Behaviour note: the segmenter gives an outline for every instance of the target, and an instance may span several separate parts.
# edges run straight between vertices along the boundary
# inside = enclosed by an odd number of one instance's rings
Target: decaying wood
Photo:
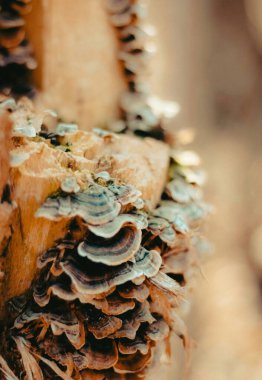
[[[38,65],[36,72],[36,82],[43,94],[44,105],[54,108],[68,121],[76,121],[81,125],[81,129],[89,130],[98,125],[102,125],[111,119],[115,119],[118,115],[118,96],[125,89],[125,85],[120,67],[117,62],[117,40],[115,36],[115,32],[109,22],[104,1],[68,0],[38,0],[34,2],[31,14],[27,16],[27,26],[29,38],[34,47]]]
[[[69,175],[75,175],[81,179],[82,175],[90,176],[90,172],[98,172],[106,170],[115,178],[135,186],[143,192],[143,198],[148,202],[148,207],[154,207],[159,199],[165,184],[169,159],[169,151],[165,145],[152,139],[140,140],[134,137],[125,135],[117,136],[101,137],[94,133],[80,131],[66,138],[68,144],[71,138],[72,147],[71,152],[67,153],[49,146],[44,142],[37,142],[23,138],[14,138],[12,154],[26,159],[18,166],[11,169],[10,175],[13,191],[13,197],[17,204],[13,225],[13,233],[8,247],[7,256],[5,289],[1,299],[6,300],[13,296],[23,293],[29,286],[36,272],[36,260],[38,255],[53,245],[54,241],[64,236],[67,228],[67,220],[56,222],[35,218],[35,212],[48,196],[58,190],[62,180]]]
[[[36,270],[36,258],[58,238],[64,236],[67,229],[67,219],[58,222],[35,218],[35,212],[48,196],[57,190],[65,177],[73,174],[81,184],[82,177],[88,177],[91,172],[108,171],[111,175],[141,190],[149,208],[155,207],[160,197],[166,179],[168,160],[168,147],[149,139],[142,141],[130,136],[113,137],[109,135],[104,137],[91,133],[79,132],[64,139],[64,144],[68,146],[70,152],[61,151],[43,142],[18,138],[14,139],[13,153],[20,154],[20,159],[25,161],[11,169],[11,179],[14,191],[14,197],[18,205],[14,218],[15,231],[9,245],[7,255],[7,278],[4,297],[5,300],[26,290],[35,276]],[[94,1],[78,0],[72,5],[69,0],[52,2],[48,0],[35,2],[35,7],[29,25],[40,64],[37,75],[39,84],[48,96],[44,102],[59,110],[60,114],[67,119],[80,121],[81,129],[89,130],[93,127],[117,116],[117,100],[119,93],[124,86],[116,62],[115,40],[114,33],[108,23],[103,1]],[[172,247],[175,237],[174,231],[170,238],[170,226],[161,234],[160,245],[167,243]],[[116,369],[121,372],[121,364],[128,367],[128,363],[120,363]],[[85,49],[79,49],[80,42],[83,38]],[[70,35],[68,26],[73,24],[74,31]],[[130,362],[139,366],[139,354],[138,359]],[[123,350],[131,349],[128,345],[121,348]],[[166,310],[162,307],[158,314]],[[87,378],[92,377],[87,373]],[[175,271],[172,275],[177,276]]]

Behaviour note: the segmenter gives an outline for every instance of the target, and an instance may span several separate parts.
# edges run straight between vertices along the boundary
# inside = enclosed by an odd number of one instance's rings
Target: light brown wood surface
[[[8,248],[5,272],[5,285],[3,295],[4,300],[23,293],[28,289],[36,273],[36,261],[38,256],[48,248],[52,246],[55,240],[63,237],[66,233],[69,220],[65,219],[56,222],[34,217],[37,210],[49,195],[58,190],[62,180],[69,175],[80,177],[85,174],[88,178],[91,172],[98,172],[106,170],[115,178],[135,186],[142,192],[143,198],[150,208],[155,206],[159,199],[166,181],[167,172],[169,161],[169,151],[166,145],[151,139],[142,140],[131,136],[122,135],[107,139],[102,138],[94,134],[80,131],[68,139],[74,144],[70,155],[58,150],[49,147],[44,143],[38,143],[26,140],[11,152],[22,155],[26,153],[29,157],[19,166],[12,169],[10,174],[13,191],[13,196],[17,207],[12,225],[13,233]]]
[[[95,126],[103,125],[107,121],[118,117],[118,98],[121,91],[125,89],[125,83],[120,66],[117,60],[117,40],[114,29],[109,22],[104,0],[34,0],[33,5],[33,11],[27,18],[28,35],[33,44],[39,65],[35,74],[36,82],[42,93],[40,97],[44,104],[58,111],[60,115],[68,121],[77,121],[82,129],[89,130]]]

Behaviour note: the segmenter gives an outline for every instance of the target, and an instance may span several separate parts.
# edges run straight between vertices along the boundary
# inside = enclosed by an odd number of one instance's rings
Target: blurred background
[[[161,0],[161,14],[159,10],[160,2],[152,0],[150,5],[151,17],[158,29],[158,52],[155,63],[158,74],[153,79],[156,92],[165,97],[175,99],[181,106],[181,111],[175,123],[196,129],[196,137],[195,146],[203,159],[203,164],[209,176],[206,192],[207,200],[215,205],[215,212],[210,221],[207,233],[214,246],[214,253],[202,267],[203,274],[198,283],[193,299],[193,308],[189,321],[191,335],[195,341],[189,380],[260,380],[262,376],[262,203],[262,0]]]
[[[158,33],[155,39],[158,49],[152,65],[152,84],[155,93],[168,100],[174,100],[181,105],[181,111],[173,124],[196,129],[196,137],[194,146],[203,158],[203,164],[209,175],[206,191],[206,199],[215,206],[215,213],[208,224],[207,233],[214,247],[214,253],[202,267],[202,271],[193,298],[193,309],[188,321],[191,336],[195,342],[188,380],[262,380],[262,216],[262,0],[151,0],[149,20],[156,26]],[[88,129],[117,114],[117,98],[125,86],[120,70],[116,64],[117,45],[114,32],[109,24],[102,0],[43,0],[34,2],[33,12],[28,17],[28,29],[39,63],[36,78],[38,85],[48,94],[45,103],[60,110],[64,116],[79,121],[81,128]],[[181,361],[181,353],[174,357],[174,366],[167,371],[165,379],[181,379],[182,375],[175,376]],[[159,376],[154,372],[152,380]],[[163,380],[165,375],[160,371]]]

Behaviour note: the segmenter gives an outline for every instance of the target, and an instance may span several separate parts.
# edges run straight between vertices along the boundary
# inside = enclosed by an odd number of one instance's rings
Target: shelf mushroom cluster
[[[205,241],[200,238],[202,221],[209,212],[209,207],[203,202],[201,187],[206,177],[199,167],[200,161],[196,153],[177,147],[170,150],[170,164],[168,181],[159,205],[152,211],[143,200],[141,192],[133,186],[114,179],[107,171],[90,173],[80,179],[71,172],[61,182],[59,191],[49,196],[36,212],[36,217],[58,222],[65,220],[68,226],[66,235],[38,257],[38,273],[31,287],[26,293],[12,299],[8,303],[8,324],[2,335],[0,366],[5,376],[42,379],[127,379],[131,376],[142,375],[154,358],[160,345],[168,341],[173,331],[181,338],[185,347],[190,346],[185,325],[180,316],[181,301],[187,298],[199,259],[198,251],[202,249]],[[42,129],[46,112],[37,114],[26,100],[17,104],[12,99],[6,99],[0,106],[9,111],[14,122],[13,132],[14,138],[34,139],[34,143],[41,142],[60,150],[61,137],[75,132],[76,125],[59,123],[53,133]],[[18,165],[22,158],[17,157],[13,165]]]
[[[32,48],[26,38],[25,27],[25,22],[23,15],[28,14],[31,10],[31,0],[1,0],[0,3],[0,83],[1,92],[8,94],[12,93],[12,94],[17,96],[25,94],[29,96],[33,96],[33,87],[31,79],[31,72],[37,65],[32,53]]]
[[[112,125],[116,132],[127,129],[132,131],[141,136],[151,136],[163,140],[165,137],[165,121],[176,114],[178,111],[178,105],[172,102],[165,102],[150,94],[150,86],[148,81],[150,60],[155,51],[155,47],[150,39],[154,33],[154,28],[144,22],[147,15],[146,1],[126,0],[108,0],[107,5],[112,25],[116,28],[120,46],[118,57],[122,64],[124,72],[128,85],[128,90],[120,96],[120,107],[123,114],[124,123]]]
[[[61,192],[48,199],[37,212],[36,216],[53,220],[68,218],[70,222],[67,236],[41,255],[38,260],[39,274],[28,294],[10,301],[9,308],[17,312],[11,332],[12,337],[21,356],[27,376],[35,376],[36,371],[44,371],[44,379],[53,378],[54,373],[60,377],[63,370],[63,378],[82,378],[91,371],[97,376],[104,375],[141,373],[151,362],[155,346],[169,336],[173,325],[172,317],[161,306],[171,294],[177,305],[182,293],[182,287],[162,271],[162,263],[161,252],[143,247],[143,238],[148,232],[148,215],[142,208],[141,193],[131,186],[119,183],[111,179],[107,172],[96,175],[93,183],[89,183],[81,190],[74,178],[67,178],[61,185]],[[40,359],[40,367],[35,359]]]
[[[169,178],[160,203],[157,208],[153,211],[148,220],[148,234],[145,238],[145,242],[144,246],[148,249],[154,249],[161,253],[163,264],[162,271],[188,290],[192,287],[197,268],[201,260],[210,250],[209,242],[202,235],[202,228],[203,220],[209,215],[212,210],[210,205],[206,204],[203,200],[203,194],[201,188],[205,182],[205,172],[199,168],[200,158],[195,152],[178,148],[171,151],[169,174]],[[161,278],[159,274],[157,277]]]

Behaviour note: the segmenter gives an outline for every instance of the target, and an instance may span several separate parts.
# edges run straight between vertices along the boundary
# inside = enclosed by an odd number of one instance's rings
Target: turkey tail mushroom
[[[82,257],[86,257],[90,260],[94,262],[101,263],[111,266],[119,265],[133,258],[138,250],[140,246],[142,235],[141,231],[131,227],[123,227],[114,237],[106,239],[100,237],[99,242],[97,239],[97,235],[92,234],[88,235],[85,241],[79,244],[78,249],[78,254]]]
[[[166,121],[177,113],[179,108],[176,104],[169,102],[164,102],[150,94],[150,87],[148,77],[150,73],[149,67],[149,63],[156,50],[151,38],[154,33],[154,28],[145,24],[144,20],[147,13],[147,8],[144,3],[136,3],[131,0],[118,2],[107,0],[107,6],[111,23],[115,26],[120,45],[118,58],[123,67],[123,71],[127,81],[129,89],[121,95],[120,102],[120,108],[123,114],[125,128],[130,130],[142,137],[150,136],[160,140],[167,140],[167,132],[165,127]]]
[[[52,133],[45,126],[45,112],[36,113],[28,100],[17,102],[5,98],[0,107],[8,111],[13,122],[13,155],[17,155],[11,164],[12,184],[18,206],[20,228],[14,231],[8,252],[8,259],[20,268],[9,268],[9,281],[20,277],[14,292],[9,284],[5,295],[7,316],[1,336],[3,343],[0,359],[1,369],[7,379],[50,379],[58,377],[65,379],[123,379],[142,374],[152,360],[155,350],[162,341],[169,341],[172,331],[178,335],[187,349],[191,344],[184,324],[179,315],[179,308],[190,287],[190,281],[199,258],[197,241],[202,219],[209,213],[209,208],[202,200],[203,175],[198,168],[198,158],[191,152],[170,150],[170,169],[165,187],[169,149],[160,141],[158,146],[166,151],[166,167],[158,166],[155,160],[137,153],[137,144],[154,153],[153,139],[140,140],[136,137],[125,136],[123,140],[111,132],[96,131],[91,133],[78,131],[75,124],[59,123]],[[133,47],[141,45],[148,34],[137,23],[144,11],[131,0],[109,1],[109,8],[120,35],[124,51],[123,62],[133,83],[128,94],[122,96],[122,108],[125,112],[125,121],[129,128],[146,135],[156,134],[163,139],[163,115],[156,112],[157,104],[146,94],[136,89],[141,79],[135,71],[140,69],[140,57],[133,58]],[[132,141],[135,147],[136,163],[124,178],[126,162],[122,157],[124,141]],[[106,153],[114,162],[107,171],[101,168]],[[15,9],[27,7],[28,1],[11,1]],[[161,198],[155,195],[159,186],[164,190]],[[27,265],[35,266],[28,276]],[[157,181],[161,174],[164,181]],[[27,192],[28,182],[32,188]],[[146,55],[143,47],[141,54]]]

